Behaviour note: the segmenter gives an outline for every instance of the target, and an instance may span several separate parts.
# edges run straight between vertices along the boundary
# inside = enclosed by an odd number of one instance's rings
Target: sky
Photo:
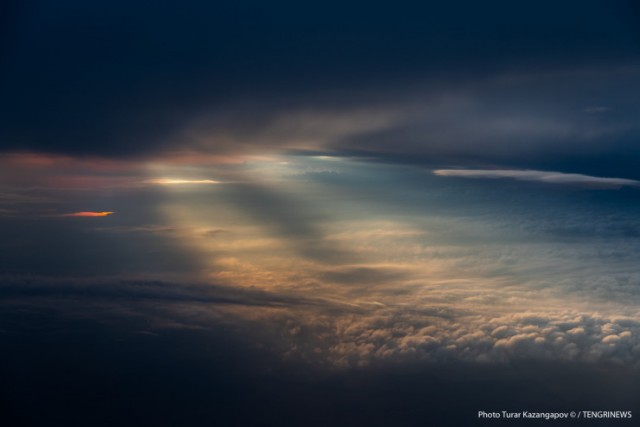
[[[640,7],[633,1],[413,2],[100,1],[30,0],[2,4],[0,28],[0,380],[2,421],[15,426],[54,425],[389,426],[531,424],[541,420],[486,420],[477,412],[639,411],[640,385],[640,119]],[[631,419],[552,421],[563,425],[632,425]]]

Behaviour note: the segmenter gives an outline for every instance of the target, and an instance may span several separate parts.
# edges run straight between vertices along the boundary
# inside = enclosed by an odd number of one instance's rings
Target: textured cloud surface
[[[433,172],[410,166],[394,166],[329,156],[283,156],[213,167],[162,163],[143,172],[128,171],[134,181],[165,179],[158,176],[212,176],[223,185],[122,186],[110,202],[120,212],[107,222],[65,221],[33,212],[35,195],[13,196],[7,207],[29,207],[32,217],[4,218],[1,225],[10,233],[22,233],[22,243],[5,262],[11,275],[3,278],[4,292],[17,302],[29,298],[46,306],[57,300],[71,301],[78,295],[103,310],[150,316],[150,334],[169,325],[199,329],[224,321],[245,332],[265,323],[280,332],[255,338],[267,346],[276,346],[280,356],[321,366],[352,367],[381,364],[462,362],[498,364],[516,361],[573,362],[637,367],[640,360],[639,276],[637,272],[640,229],[635,181],[538,171],[439,169]],[[45,200],[62,195],[64,204],[86,204],[95,194],[55,185],[37,191],[42,209],[58,208]],[[60,234],[79,241],[66,250],[76,256],[46,256],[42,250],[60,239]],[[79,281],[81,265],[104,265]],[[517,180],[442,179],[459,176],[470,178],[505,177]],[[625,187],[615,192],[595,191],[603,186]],[[554,192],[546,183],[571,183]],[[38,263],[17,262],[26,257],[42,256]],[[103,212],[79,212],[73,216],[102,216]],[[26,233],[35,222],[40,232]],[[117,284],[117,276],[131,284]],[[45,279],[55,271],[57,280]]]

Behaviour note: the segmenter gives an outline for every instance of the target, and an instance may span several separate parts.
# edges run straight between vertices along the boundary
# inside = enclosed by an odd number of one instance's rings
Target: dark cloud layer
[[[284,363],[231,329],[212,326],[206,330],[165,330],[155,334],[140,334],[147,327],[144,321],[122,316],[79,318],[70,310],[10,308],[3,304],[1,311],[3,349],[0,358],[2,420],[8,424],[18,426],[48,425],[191,426],[207,424],[229,426],[345,426],[494,425],[495,421],[477,420],[477,411],[526,410],[541,411],[592,410],[635,410],[639,374],[610,368],[597,368],[577,364],[520,362],[507,366],[472,366],[461,364],[435,367],[422,364],[397,367],[371,367],[348,371],[322,372],[294,362]],[[610,425],[611,420],[590,420],[589,425]],[[632,425],[632,421],[620,421],[620,425]]]
[[[321,298],[307,297],[296,295],[278,294],[261,291],[257,289],[246,289],[212,284],[200,285],[189,285],[172,283],[145,281],[120,281],[93,279],[50,279],[34,276],[2,276],[0,282],[2,300],[23,302],[32,299],[52,300],[66,301],[81,299],[88,305],[97,301],[115,305],[122,303],[124,308],[127,304],[139,302],[151,302],[179,304],[183,303],[217,305],[233,305],[265,307],[323,306],[327,309],[335,308],[336,302],[331,303]],[[348,311],[357,311],[356,307],[337,304],[337,308]]]
[[[170,146],[190,122],[200,117],[222,114],[245,117],[253,110],[253,123],[265,120],[264,110],[285,110],[298,107],[315,108],[388,99],[388,93],[417,84],[440,85],[441,81],[468,82],[497,71],[512,68],[545,71],[558,65],[618,64],[634,58],[638,37],[632,2],[587,1],[576,7],[571,3],[533,2],[514,4],[510,2],[443,4],[404,2],[392,5],[375,2],[325,3],[305,6],[292,2],[168,2],[81,2],[68,0],[9,3],[2,45],[2,116],[0,149],[42,151],[117,156],[150,153]]]

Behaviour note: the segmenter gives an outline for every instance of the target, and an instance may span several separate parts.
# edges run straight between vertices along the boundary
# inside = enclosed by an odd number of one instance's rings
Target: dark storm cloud
[[[89,3],[68,0],[32,2],[9,8],[11,25],[5,27],[3,45],[1,147],[5,150],[38,150],[77,154],[126,155],[146,153],[166,147],[193,119],[232,110],[243,116],[249,110],[285,110],[301,106],[336,105],[345,103],[345,89],[368,102],[374,89],[383,100],[400,86],[439,80],[467,81],[496,68],[529,65],[542,70],[554,63],[617,61],[633,57],[637,39],[630,3],[597,1],[581,2],[579,6],[546,2],[513,3],[509,2],[443,4],[404,2],[392,5],[373,2],[325,2],[314,6],[291,2],[149,2],[98,1]]]

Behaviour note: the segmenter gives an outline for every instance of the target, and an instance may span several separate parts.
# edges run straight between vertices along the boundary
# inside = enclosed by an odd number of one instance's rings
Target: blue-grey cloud
[[[322,305],[331,310],[340,307],[347,312],[358,309],[353,305],[341,305],[337,302],[283,293],[274,293],[261,290],[211,284],[184,284],[155,281],[136,281],[93,278],[89,279],[67,278],[52,278],[33,276],[7,275],[0,277],[0,288],[4,302],[23,304],[31,302],[46,300],[72,301],[81,297],[86,305],[104,302],[114,304],[114,308],[121,304],[123,309],[130,308],[133,304],[160,302],[171,304],[181,304],[188,303],[195,304],[255,306],[266,307],[288,307]]]
[[[602,188],[619,188],[625,186],[629,186],[636,187],[640,186],[640,181],[621,178],[598,177],[580,174],[565,173],[548,171],[526,170],[513,170],[491,169],[487,170],[477,169],[437,169],[432,172],[438,176],[450,177],[490,179],[507,178],[528,181],[532,181],[553,184],[560,184],[575,185]]]

